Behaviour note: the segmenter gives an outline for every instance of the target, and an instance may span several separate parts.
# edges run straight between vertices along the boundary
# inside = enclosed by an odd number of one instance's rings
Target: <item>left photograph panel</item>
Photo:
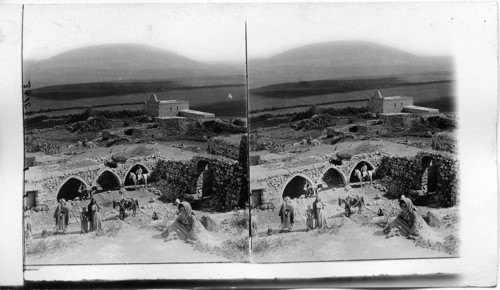
[[[25,156],[24,211],[24,261],[26,266],[73,264],[78,265],[99,264],[249,262],[248,197],[247,158],[247,102],[245,86],[245,19],[235,6],[224,4],[163,5],[29,5],[24,7],[23,38],[23,84]]]

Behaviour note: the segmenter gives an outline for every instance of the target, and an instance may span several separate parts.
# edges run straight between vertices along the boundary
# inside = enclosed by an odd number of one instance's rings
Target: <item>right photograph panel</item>
[[[252,260],[258,263],[436,258],[451,258],[460,256],[459,193],[459,173],[456,137],[457,127],[453,49],[450,38],[453,33],[453,3],[318,3],[314,4],[290,4],[256,5],[248,18],[248,54],[250,177],[252,220]]]

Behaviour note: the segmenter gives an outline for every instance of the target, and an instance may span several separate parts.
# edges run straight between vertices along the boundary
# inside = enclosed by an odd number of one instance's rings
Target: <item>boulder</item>
[[[431,211],[429,211],[425,217],[425,219],[428,225],[432,227],[439,227],[443,224],[442,219],[443,221],[443,217]]]
[[[207,230],[211,232],[216,232],[220,231],[221,228],[218,222],[211,217],[209,216],[202,216],[200,220],[201,220],[201,222],[205,228]]]

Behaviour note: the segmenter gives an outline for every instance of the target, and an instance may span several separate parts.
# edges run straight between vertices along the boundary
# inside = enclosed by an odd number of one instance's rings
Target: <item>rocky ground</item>
[[[212,238],[200,242],[190,243],[170,239],[166,241],[161,235],[162,231],[177,217],[177,206],[159,201],[154,188],[138,188],[121,194],[117,191],[103,192],[94,196],[101,208],[100,213],[103,220],[102,231],[85,234],[81,234],[81,229],[79,223],[79,209],[88,204],[88,200],[72,202],[68,231],[64,234],[54,235],[53,231],[54,227],[53,208],[46,212],[29,212],[28,214],[33,224],[33,239],[26,242],[26,264],[83,264],[106,263],[158,263],[181,262],[235,262],[248,260],[248,239],[247,220],[248,214],[243,211],[223,213],[210,213],[195,211],[197,218],[201,220],[209,219],[208,234]],[[124,198],[138,199],[141,209],[132,217],[132,211],[128,212],[124,221],[118,217],[118,209],[113,209],[112,201]],[[159,220],[152,220],[154,211],[159,215]],[[46,237],[42,237],[42,232],[47,232]]]
[[[257,210],[256,217],[258,224],[258,236],[252,240],[253,262],[329,261],[344,260],[393,259],[408,258],[448,257],[457,255],[459,241],[456,235],[458,224],[458,208],[440,209],[431,209],[424,207],[416,207],[426,223],[421,231],[421,237],[414,239],[409,239],[399,236],[385,235],[382,230],[394,217],[399,211],[399,206],[396,200],[389,200],[383,196],[383,187],[366,185],[362,187],[345,189],[343,188],[326,190],[319,193],[326,206],[328,228],[322,230],[318,229],[307,231],[305,224],[305,213],[296,215],[296,221],[292,232],[277,233],[281,221],[278,215],[279,207],[272,210]],[[355,213],[348,218],[344,214],[344,208],[338,205],[338,198],[349,195],[358,195],[364,198],[367,207],[360,213]],[[295,199],[297,211],[304,211],[308,205],[313,203],[314,198]],[[383,218],[377,215],[380,208],[384,211]],[[270,228],[272,235],[268,234]]]

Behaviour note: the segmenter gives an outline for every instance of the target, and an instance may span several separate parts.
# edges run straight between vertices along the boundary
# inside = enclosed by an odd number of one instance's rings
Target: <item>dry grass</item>
[[[252,242],[252,253],[261,254],[268,253],[272,251],[285,248],[296,244],[302,241],[297,237],[291,237],[287,236],[285,237],[281,235],[275,235],[267,237],[255,239]]]
[[[58,238],[44,238],[35,240],[27,243],[26,246],[26,255],[31,256],[43,256],[70,248],[71,248],[82,243],[74,237],[66,239]]]
[[[91,238],[96,238],[105,236],[110,237],[115,237],[122,230],[123,226],[121,221],[112,221],[103,225],[102,229],[94,232],[94,234]]]
[[[234,238],[223,241],[221,246],[210,245],[205,243],[199,242],[194,242],[194,249],[203,252],[207,252],[216,255],[224,257],[233,261],[239,261],[248,260],[249,256],[249,237],[241,237],[239,238]]]
[[[458,237],[454,235],[447,235],[442,242],[436,241],[435,242],[427,239],[422,238],[418,238],[415,240],[415,244],[420,247],[435,250],[441,251],[453,256],[458,256],[460,247],[460,241]]]

